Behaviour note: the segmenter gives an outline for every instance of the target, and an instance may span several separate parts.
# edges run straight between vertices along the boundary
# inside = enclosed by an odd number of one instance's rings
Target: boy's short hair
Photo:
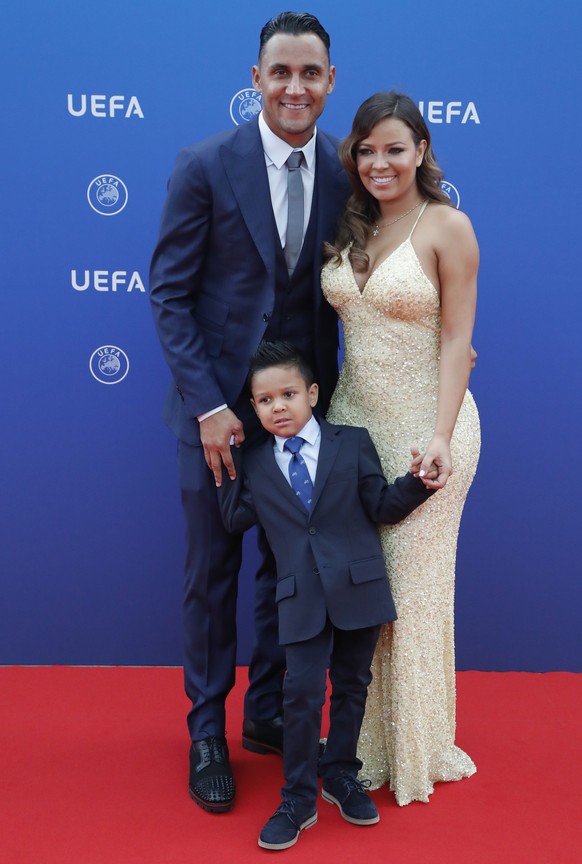
[[[281,341],[261,341],[255,353],[251,358],[247,381],[248,389],[252,394],[252,381],[256,374],[270,367],[295,367],[303,378],[308,389],[314,383],[315,377],[312,368],[300,351],[292,343]]]

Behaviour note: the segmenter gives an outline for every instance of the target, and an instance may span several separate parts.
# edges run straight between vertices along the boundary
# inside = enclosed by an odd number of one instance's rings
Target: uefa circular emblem
[[[87,190],[87,196],[89,203],[93,210],[101,215],[108,216],[118,215],[126,206],[128,199],[128,192],[127,188],[121,179],[113,175],[100,175],[91,181]]]
[[[115,384],[119,383],[127,376],[129,369],[129,360],[124,351],[116,346],[102,346],[94,351],[90,358],[89,365],[91,373],[96,380],[104,384]]]
[[[262,104],[262,93],[251,88],[238,91],[233,97],[230,104],[230,114],[231,118],[236,125],[240,125],[251,120],[260,113]]]
[[[451,200],[456,209],[459,209],[460,205],[460,193],[454,185],[447,181],[441,181],[441,189]]]

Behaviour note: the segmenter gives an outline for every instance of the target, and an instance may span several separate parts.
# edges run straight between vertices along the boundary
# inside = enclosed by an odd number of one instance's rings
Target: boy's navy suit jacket
[[[396,618],[376,523],[396,523],[406,516],[433,493],[409,473],[390,486],[383,475],[379,459],[368,432],[362,428],[332,425],[321,419],[321,442],[311,510],[308,514],[275,461],[272,436],[263,444],[244,452],[244,465],[241,451],[234,451],[237,479],[231,482],[223,469],[223,483],[218,492],[223,520],[228,531],[241,532],[258,522],[262,524],[275,557],[277,568],[276,597],[279,615],[279,637],[281,644],[308,640],[322,631],[328,615],[334,627],[349,630],[377,625]]]

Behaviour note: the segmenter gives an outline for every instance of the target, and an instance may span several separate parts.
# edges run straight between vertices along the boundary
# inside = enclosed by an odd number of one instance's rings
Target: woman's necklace
[[[372,231],[372,234],[375,238],[379,234],[381,229],[389,226],[394,224],[404,218],[418,208],[425,201],[421,200],[409,210],[397,218],[387,222],[381,223],[376,223]]]

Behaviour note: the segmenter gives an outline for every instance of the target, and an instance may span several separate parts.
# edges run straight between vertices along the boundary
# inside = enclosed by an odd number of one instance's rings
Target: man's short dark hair
[[[325,46],[329,58],[330,46],[330,36],[315,16],[309,13],[301,13],[288,11],[279,14],[268,21],[261,30],[260,37],[259,60],[267,42],[275,35],[279,33],[297,36],[312,33],[319,37]]]
[[[262,341],[251,359],[247,380],[248,388],[252,393],[252,380],[256,374],[268,368],[275,367],[289,367],[296,368],[304,380],[308,389],[314,382],[315,378],[312,368],[298,349],[289,342],[279,341],[272,342]]]

